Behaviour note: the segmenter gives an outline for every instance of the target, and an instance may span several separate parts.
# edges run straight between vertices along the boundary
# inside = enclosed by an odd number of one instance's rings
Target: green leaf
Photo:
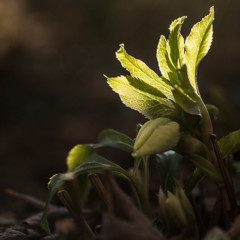
[[[75,147],[71,149],[67,157],[67,161],[68,171],[72,171],[78,166],[82,164],[85,160],[94,150],[91,146],[85,145],[76,145]]]
[[[167,51],[173,65],[176,69],[180,69],[182,67],[184,58],[184,40],[181,34],[180,35],[182,25],[184,21],[186,18],[186,16],[179,18],[172,22],[169,29],[170,31],[169,39],[167,45]]]
[[[178,77],[175,71],[175,69],[173,65],[171,63],[169,58],[167,54],[166,47],[166,42],[167,44],[166,38],[162,35],[161,34],[157,49],[157,55],[158,65],[161,72],[163,76],[171,81],[176,82],[178,81]]]
[[[133,140],[124,134],[112,129],[108,129],[101,132],[98,137],[98,143],[93,145],[93,148],[108,147],[112,147],[125,151],[129,153],[132,153],[133,149]]]
[[[120,76],[115,78],[108,78],[108,83],[112,88],[116,92],[120,95],[121,100],[129,107],[138,111],[150,119],[154,119],[160,117],[167,117],[175,120],[175,108],[173,103],[168,99],[163,97],[163,94],[158,90],[139,79],[134,78],[129,76]]]
[[[210,13],[199,22],[193,26],[189,35],[186,40],[185,45],[186,52],[185,53],[185,60],[187,67],[189,79],[192,85],[197,92],[197,90],[196,75],[198,66],[200,62],[208,52],[210,48],[212,41],[213,30],[212,23],[214,19],[214,10],[213,6],[210,10]]]
[[[189,95],[187,91],[182,88],[181,86],[175,85],[175,87],[172,91],[176,102],[185,112],[190,114],[193,115],[197,115],[201,117],[201,109],[199,105],[196,97]]]
[[[184,185],[184,189],[187,196],[191,193],[195,186],[197,186],[200,181],[205,177],[205,175],[201,169],[197,168],[195,168],[195,169],[191,175],[187,180]]]
[[[209,176],[219,183],[221,182],[221,178],[218,171],[217,171],[215,167],[212,163],[210,159],[209,153],[207,148],[201,141],[194,137],[189,134],[184,133],[186,134],[183,134],[175,150],[179,153],[184,156],[190,161],[195,164],[198,168],[208,176]]]
[[[177,69],[181,68],[183,64],[184,56],[184,40],[181,34],[180,33],[182,24],[186,18],[187,17],[181,17],[172,22],[169,29],[170,31],[169,39],[167,42],[164,36],[161,36],[159,42],[157,49],[157,58],[159,67],[162,74],[165,78],[169,79],[173,86],[176,84],[179,84],[179,79]]]
[[[167,191],[169,191],[173,192],[174,189],[176,185],[176,180],[178,180],[179,179],[180,171],[179,165],[181,157],[181,155],[180,155],[174,151],[170,150],[163,153],[158,154],[156,155],[157,165],[158,169],[160,174],[161,186],[164,192],[167,193]]]
[[[181,137],[177,147],[177,150],[180,154],[184,155],[185,154],[190,154],[199,155],[205,158],[209,158],[210,159],[208,150],[204,143],[198,139],[189,134],[185,133],[184,132]]]
[[[211,116],[216,117],[218,115],[219,111],[219,109],[215,106],[210,104],[206,104],[206,109],[207,107],[208,112]]]
[[[88,156],[92,154],[94,150],[91,146],[87,145],[76,145],[75,147],[71,149],[67,157],[68,172],[69,172],[73,171],[76,167],[80,166],[86,160]],[[82,206],[86,200],[91,186],[88,178],[87,174],[82,174],[84,175],[78,176],[77,180],[79,187],[79,193],[81,204]]]
[[[235,168],[236,173],[238,173],[239,175],[240,171],[240,163],[236,161],[234,161],[233,166],[234,170]]]
[[[43,214],[41,221],[41,226],[44,231],[49,234],[50,234],[50,230],[47,217],[48,215],[48,209],[51,201],[53,197],[61,186],[62,186],[63,182],[63,178],[64,174],[55,174],[55,175],[51,177],[49,182],[48,185],[48,193],[46,202]]]
[[[93,153],[89,155],[88,156],[82,164],[77,167],[72,171],[77,177],[82,176],[86,174],[93,173],[100,173],[105,170],[108,169],[112,171],[115,174],[128,180],[128,181],[132,181],[129,173],[118,165],[94,153]],[[53,197],[59,189],[63,186],[64,180],[64,175],[66,174],[55,174],[50,180],[48,186],[49,189],[45,207],[44,212],[41,223],[41,227],[48,233],[50,233],[49,225],[48,224],[47,217],[49,205]]]
[[[143,81],[149,85],[157,89],[168,98],[173,99],[172,93],[171,91],[172,87],[170,83],[165,79],[162,77],[160,77],[143,62],[127,54],[127,53],[124,48],[124,44],[120,44],[120,49],[116,52],[116,56],[121,63],[123,67],[127,69],[131,74],[132,77],[141,79]]]
[[[222,181],[219,173],[216,169],[214,165],[212,163],[210,159],[209,153],[207,148],[201,141],[194,137],[189,134],[183,134],[175,150],[179,153],[184,156],[208,176],[209,176],[219,183]]]
[[[211,178],[215,180],[218,184],[222,183],[222,179],[219,173],[211,162],[207,159],[195,154],[185,154],[186,158],[192,162],[195,166],[202,170],[203,174],[204,173]]]
[[[187,73],[186,65],[184,64],[181,69],[178,70],[178,74],[180,81],[180,85],[175,85],[174,90],[172,90],[175,100],[176,104],[183,110],[180,114],[182,120],[190,131],[194,130],[199,129],[200,121],[202,119],[201,102],[201,101],[198,95],[190,83],[188,78]]]
[[[97,154],[93,153],[94,154],[89,155],[85,162],[73,170],[75,171],[72,172],[75,173],[77,175],[79,175],[87,173],[98,173],[104,171],[105,169],[109,169],[110,170],[114,173],[129,180],[129,173],[118,165],[112,162]]]
[[[237,130],[224,137],[220,139],[219,144],[220,149],[222,158],[225,158],[231,154],[233,154],[235,152],[240,151],[240,130]]]

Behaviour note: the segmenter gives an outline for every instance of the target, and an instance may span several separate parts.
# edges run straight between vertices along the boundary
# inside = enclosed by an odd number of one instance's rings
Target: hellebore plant
[[[129,71],[129,75],[107,78],[108,83],[114,91],[118,94],[125,105],[141,113],[149,119],[139,130],[135,140],[121,133],[111,129],[103,131],[99,136],[97,144],[77,145],[71,150],[67,159],[68,172],[54,175],[49,182],[49,192],[46,207],[42,221],[42,227],[49,232],[47,221],[47,210],[50,202],[55,193],[63,189],[68,190],[66,182],[70,173],[76,177],[79,187],[81,205],[83,205],[90,188],[88,174],[95,173],[99,174],[108,169],[113,173],[128,180],[133,187],[137,203],[144,213],[151,218],[151,208],[149,200],[149,161],[155,157],[159,170],[161,180],[159,198],[161,226],[169,236],[177,234],[186,226],[192,224],[194,239],[198,239],[198,231],[192,207],[187,197],[198,183],[206,176],[212,179],[218,186],[223,203],[223,211],[230,223],[239,212],[234,193],[232,181],[223,161],[227,157],[240,149],[240,130],[232,133],[218,142],[214,134],[210,115],[216,113],[216,107],[204,104],[199,91],[197,81],[197,72],[199,64],[208,52],[212,43],[213,33],[214,7],[212,7],[208,15],[192,27],[191,32],[185,40],[181,34],[181,29],[186,17],[182,17],[173,21],[170,26],[168,39],[161,35],[157,48],[157,59],[161,75],[157,74],[144,63],[128,54],[122,43],[115,55],[125,69]],[[98,148],[111,147],[125,151],[134,157],[133,170],[129,172],[98,154]],[[188,180],[181,187],[179,181],[180,158],[186,159],[194,164],[195,168]]]

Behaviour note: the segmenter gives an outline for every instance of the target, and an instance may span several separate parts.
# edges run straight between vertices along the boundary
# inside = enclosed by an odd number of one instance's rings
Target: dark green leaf
[[[233,164],[234,169],[235,169],[238,174],[240,173],[240,162],[235,161]]]
[[[216,169],[214,165],[212,163],[210,159],[209,153],[207,148],[201,141],[194,137],[189,134],[183,134],[176,149],[177,152],[184,156],[203,172],[204,172],[204,174],[212,178],[217,182],[219,183],[221,182],[221,178],[219,173]]]
[[[157,165],[160,175],[161,182],[161,186],[164,192],[167,193],[167,191],[169,191],[173,192],[174,188],[176,185],[176,180],[179,178],[180,172],[179,166],[180,160],[182,156],[174,151],[170,150],[163,153],[161,153],[156,155]]]
[[[177,151],[184,155],[185,154],[194,154],[199,155],[205,158],[209,158],[209,153],[207,147],[198,139],[189,134],[185,133],[181,135],[181,137],[177,147]]]
[[[208,112],[211,116],[216,117],[218,115],[219,111],[219,109],[215,106],[210,104],[206,104],[206,109],[207,107]]]
[[[195,166],[202,170],[202,172],[211,178],[215,180],[218,184],[222,183],[222,179],[219,172],[216,169],[210,160],[207,159],[195,154],[185,154],[186,158],[192,162]]]
[[[197,168],[196,168],[191,175],[187,181],[185,182],[184,187],[184,188],[186,195],[189,195],[197,184],[203,179],[205,175],[201,169]]]
[[[48,211],[49,205],[53,197],[61,186],[62,186],[63,182],[63,178],[64,174],[55,174],[55,175],[51,177],[49,182],[48,185],[48,193],[46,203],[44,210],[43,215],[41,222],[41,226],[43,230],[49,234],[50,234],[50,231],[47,217],[48,213]]]
[[[84,176],[85,174],[94,173],[99,173],[107,169],[111,170],[113,173],[126,179],[130,181],[131,181],[130,176],[130,174],[125,170],[116,164],[115,164],[100,156],[94,153],[91,153],[85,160],[82,164],[75,168],[72,172],[73,173],[77,176]],[[49,189],[45,207],[44,212],[41,223],[41,227],[48,233],[50,233],[50,231],[47,219],[48,209],[50,203],[53,197],[56,193],[63,185],[64,179],[64,175],[66,174],[55,174],[50,180],[48,186]]]
[[[240,151],[240,130],[237,130],[224,137],[220,139],[219,144],[222,158],[225,158],[231,154],[233,154],[235,152]]]
[[[109,169],[110,170],[114,173],[123,177],[129,179],[129,173],[118,165],[104,158],[97,154],[94,153],[90,155],[83,164],[74,169],[73,173],[74,173],[77,175],[88,173],[96,173],[104,171],[105,169]]]
[[[101,132],[98,137],[98,143],[93,145],[93,148],[108,147],[112,147],[131,153],[133,152],[133,140],[124,134],[112,129],[108,129]]]

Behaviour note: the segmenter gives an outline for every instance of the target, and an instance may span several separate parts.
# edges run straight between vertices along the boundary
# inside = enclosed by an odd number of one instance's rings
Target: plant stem
[[[94,189],[106,205],[108,208],[109,210],[110,208],[110,204],[108,200],[110,200],[107,197],[107,191],[102,182],[98,176],[98,175],[91,173],[93,174],[89,174],[88,177]]]
[[[138,181],[137,177],[140,164],[141,164],[142,158],[136,158],[134,164],[134,166],[132,176],[135,181]]]
[[[78,185],[76,181],[75,175],[71,173],[67,174],[69,175],[65,174],[64,184],[65,184],[67,190],[60,191],[58,194],[59,197],[62,202],[67,208],[72,216],[79,230],[79,231],[82,235],[82,240],[86,239],[91,240],[95,239],[95,235],[87,223],[82,214],[82,210],[80,204],[79,194]]]
[[[219,148],[218,143],[216,137],[217,136],[213,134],[213,129],[211,119],[207,110],[206,106],[200,96],[200,101],[199,103],[201,107],[202,113],[202,139],[205,144],[208,148],[211,156],[212,161],[216,168],[220,173],[222,178],[223,184],[223,186],[219,185],[218,186],[221,192],[223,200],[225,202],[224,206],[226,212],[227,211],[231,210],[232,214],[232,215],[236,215],[237,211],[238,213],[238,208],[235,197],[233,186],[228,172],[221,157]]]
[[[142,162],[143,176],[143,204],[144,210],[146,214],[150,219],[151,217],[151,212],[149,198],[149,160],[148,158],[150,157],[144,157]]]
[[[192,174],[186,182],[184,187],[185,193],[187,196],[190,195],[190,194],[195,187],[205,176],[205,174],[198,168],[196,168]]]
[[[212,134],[210,137],[212,142],[218,163],[221,174],[225,185],[225,189],[228,196],[229,201],[231,206],[232,211],[236,211],[238,208],[235,196],[234,191],[233,185],[228,172],[221,157],[219,147],[217,140],[216,135]]]

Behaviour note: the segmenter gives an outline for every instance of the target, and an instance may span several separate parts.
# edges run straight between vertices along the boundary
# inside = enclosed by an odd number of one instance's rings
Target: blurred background
[[[117,94],[113,93],[102,74],[113,77],[126,73],[115,57],[115,52],[119,47],[119,43],[124,43],[129,54],[144,61],[155,71],[159,72],[155,55],[156,49],[160,34],[168,35],[168,28],[172,20],[185,15],[189,17],[183,25],[182,33],[186,38],[192,25],[208,14],[210,6],[215,6],[216,18],[214,25],[214,39],[212,47],[207,57],[200,66],[198,75],[200,90],[206,103],[215,104],[221,110],[215,126],[215,131],[219,137],[240,127],[240,71],[239,67],[240,63],[240,1],[220,0],[216,1],[210,0],[100,0],[43,0],[39,1],[23,0],[0,0],[0,165],[0,197],[5,204],[11,202],[3,193],[3,188],[10,188],[45,199],[47,189],[46,185],[50,176],[58,172],[62,172],[66,170],[65,160],[68,152],[73,146],[79,143],[96,143],[97,133],[106,128],[113,128],[134,138],[136,124],[147,120],[139,114],[125,107],[121,102]]]

